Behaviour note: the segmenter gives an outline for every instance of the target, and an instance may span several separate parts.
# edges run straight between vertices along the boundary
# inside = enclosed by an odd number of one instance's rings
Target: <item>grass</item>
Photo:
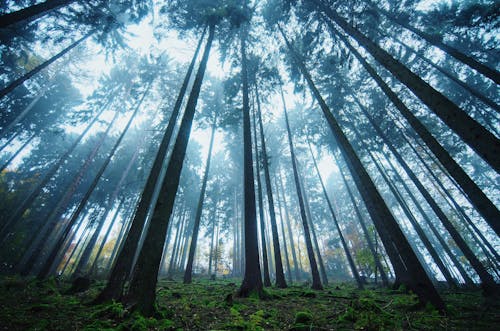
[[[442,317],[433,307],[417,308],[417,301],[414,295],[383,289],[358,290],[351,284],[334,284],[321,291],[312,291],[306,286],[291,286],[286,289],[267,288],[267,300],[260,300],[255,297],[243,299],[233,297],[239,283],[231,280],[219,281],[199,280],[188,286],[176,281],[160,281],[157,288],[159,314],[154,318],[146,318],[130,311],[119,302],[93,306],[89,304],[104,284],[95,284],[86,292],[74,295],[62,295],[71,285],[64,283],[59,284],[52,280],[41,282],[16,278],[1,278],[0,283],[0,330],[211,330],[496,330],[500,321],[500,302],[486,299],[476,290],[447,291],[442,293],[447,306],[447,313]]]

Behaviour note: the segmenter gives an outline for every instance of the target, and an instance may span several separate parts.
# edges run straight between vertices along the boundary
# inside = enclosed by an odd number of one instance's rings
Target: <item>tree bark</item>
[[[290,263],[288,250],[287,245],[285,230],[284,224],[283,215],[279,192],[279,187],[277,181],[277,177],[275,177],[276,197],[280,219],[280,226],[283,242],[283,247],[286,265],[287,267],[287,272],[288,282],[292,282],[291,264]]]
[[[382,279],[383,286],[388,287],[389,281],[387,275],[381,262],[376,247],[373,243],[369,232],[365,222],[362,216],[356,201],[350,187],[349,186],[343,170],[334,151],[333,156],[338,167],[345,187],[346,187],[347,192],[359,222],[362,228],[368,246],[374,258],[375,265],[375,269],[378,269]],[[377,238],[375,234],[375,241]]]
[[[285,217],[287,225],[288,234],[290,242],[290,248],[292,252],[292,258],[293,260],[295,277],[297,282],[301,279],[299,270],[299,266],[297,256],[295,249],[294,239],[291,227],[290,220],[287,203],[286,198],[286,192],[284,188],[283,180],[281,176],[281,171],[278,171],[280,185],[283,196],[283,201],[285,213]]]
[[[313,222],[312,213],[311,215],[309,201],[302,176],[299,176],[299,182],[304,202],[304,205],[309,226],[311,231],[312,237],[313,248],[315,252],[323,284],[328,286],[328,280],[323,260],[320,251],[315,229]],[[296,157],[296,162],[299,175],[300,173],[299,162]]]
[[[245,263],[244,278],[237,294],[241,297],[246,297],[250,296],[252,292],[256,292],[259,296],[263,296],[263,286],[262,282],[259,258],[257,227],[255,192],[252,151],[252,144],[249,101],[248,66],[247,63],[246,45],[248,35],[247,26],[242,26],[240,34],[241,67],[243,98],[243,132],[244,158],[243,162],[244,182],[244,227]]]

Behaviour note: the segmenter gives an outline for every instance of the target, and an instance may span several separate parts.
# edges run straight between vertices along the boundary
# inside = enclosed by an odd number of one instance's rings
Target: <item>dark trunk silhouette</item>
[[[284,250],[285,261],[287,268],[287,272],[288,282],[292,282],[293,281],[292,276],[291,266],[289,258],[288,248],[287,245],[285,229],[284,224],[283,213],[282,209],[278,183],[277,178],[277,176],[275,176],[276,198],[278,204],[278,208],[280,219],[280,227],[283,243],[282,241],[283,252]]]
[[[250,117],[247,54],[246,46],[248,34],[247,27],[241,27],[240,36],[241,66],[243,100],[243,139],[244,151],[243,155],[244,189],[244,229],[245,261],[244,278],[237,294],[242,297],[248,297],[252,292],[256,292],[259,296],[263,294],[263,286],[262,282],[259,258],[258,242],[256,208],[252,148],[251,125]]]
[[[139,241],[146,221],[147,215],[151,205],[154,204],[153,197],[159,183],[164,179],[160,177],[165,160],[170,142],[188,85],[203,41],[206,30],[206,27],[200,38],[192,59],[185,76],[171,114],[166,130],[164,134],[147,179],[133,218],[131,222],[131,226],[123,244],[123,248],[120,252],[113,266],[106,286],[100,293],[94,302],[101,302],[113,300],[119,300],[122,296],[125,283],[132,269],[134,255],[137,250]]]
[[[320,0],[314,0],[322,11],[332,20],[340,26],[346,33],[352,37],[370,53],[375,59],[395,76],[399,80],[405,85],[445,123],[451,129],[459,135],[465,143],[466,143],[494,169],[500,173],[500,140],[473,119],[464,111],[395,59],[388,53],[373,42],[327,6],[320,4]],[[345,38],[330,24],[332,31],[338,35],[344,40]]]
[[[26,73],[22,76],[8,84],[8,85],[0,90],[0,100],[16,88],[35,75],[62,57],[94,34],[97,30],[93,30],[86,34],[66,48],[50,58],[30,71]]]
[[[431,302],[439,311],[444,311],[445,307],[443,301],[430,280],[416,255],[380,194],[341,128],[337,122],[313,81],[302,60],[293,48],[281,29],[282,35],[291,53],[294,63],[298,66],[321,109],[325,117],[345,159],[352,175],[383,242],[385,248],[395,269],[397,278],[416,294],[422,303]],[[399,260],[400,256],[405,265]]]
[[[484,193],[450,155],[439,143],[426,128],[390,88],[368,63],[341,34],[338,34],[341,39],[366,70],[389,99],[405,118],[436,157],[462,189],[476,209],[480,213],[495,232],[500,236],[500,212]]]
[[[47,0],[47,1],[30,6],[16,11],[1,15],[0,18],[0,28],[5,28],[15,24],[27,24],[51,12],[52,11],[75,2],[75,0]]]
[[[374,6],[370,1],[366,2],[377,11],[383,13],[390,20],[394,22],[417,35],[431,44],[437,47],[456,59],[474,69],[478,72],[492,80],[497,84],[500,84],[500,73],[497,71],[481,63],[453,47],[448,45],[441,41],[439,37],[428,34],[412,26],[408,23],[385,10]]]
[[[257,186],[256,188],[257,192],[259,217],[260,227],[261,248],[262,252],[263,278],[263,283],[265,287],[269,287],[272,285],[271,283],[268,253],[271,249],[268,249],[268,243],[266,237],[266,226],[264,216],[264,208],[263,199],[262,184],[261,180],[260,171],[261,157],[259,151],[259,147],[257,141],[257,134],[255,109],[254,107],[253,118],[253,136],[256,164],[255,174]]]
[[[372,240],[364,219],[360,211],[357,203],[345,176],[344,171],[340,164],[335,152],[333,152],[334,159],[339,169],[343,183],[346,188],[349,198],[354,208],[355,213],[358,220],[362,228],[366,242],[374,258],[375,266],[379,273],[382,279],[382,284],[386,287],[390,284],[386,273],[382,264],[378,253],[375,245]],[[376,234],[374,239],[377,240]],[[333,146],[331,150],[334,150]]]
[[[287,133],[287,138],[290,151],[293,172],[296,190],[298,199],[304,234],[307,252],[310,264],[312,279],[312,289],[319,290],[323,289],[321,282],[317,264],[313,248],[309,226],[306,215],[304,198],[302,193],[296,161],[291,132],[286,107],[283,92],[281,89],[281,93]]]
[[[281,250],[279,240],[275,210],[269,167],[269,162],[266,145],[261,111],[261,107],[258,89],[255,89],[256,95],[258,119],[260,133],[262,160],[264,171],[266,189],[269,211],[270,220],[274,251],[274,255],[276,270],[276,286],[279,288],[286,288],[287,286],[284,274],[281,256]]]
[[[140,251],[133,273],[126,301],[133,303],[136,310],[148,316],[153,315],[156,296],[155,290],[167,229],[179,183],[181,173],[196,107],[214,36],[215,25],[210,24],[209,29],[209,35],[198,71],[186,106],[185,112],[180,125],[179,130],[166,171],[168,175],[164,178],[145,238],[143,246]]]
[[[283,180],[281,176],[281,171],[279,170],[278,172],[279,182],[282,194],[283,194],[283,201],[285,213],[286,225],[290,242],[290,248],[292,252],[292,258],[293,260],[295,277],[297,282],[301,279],[299,270],[299,266],[296,252],[295,247],[293,233],[291,228],[290,219],[286,197],[286,192],[284,188]]]
[[[312,215],[310,211],[309,200],[305,187],[304,183],[303,176],[299,176],[299,182],[303,198],[305,210],[310,230],[312,237],[313,248],[315,252],[323,284],[324,285],[328,285],[328,280],[325,267],[323,261],[322,255],[321,255],[314,225]],[[296,158],[296,163],[299,174],[303,174],[300,170],[298,161]]]
[[[43,264],[41,269],[37,274],[37,279],[44,279],[48,277],[56,259],[68,237],[71,229],[75,224],[104,172],[111,161],[111,159],[115,153],[124,137],[138,113],[145,98],[148,94],[152,83],[152,78],[147,85],[143,94],[136,106],[125,127],[109,153],[105,161],[101,166],[95,176],[90,186],[87,190],[84,196],[73,213],[70,219],[65,226],[65,229],[56,242],[53,248],[52,248],[48,257]]]

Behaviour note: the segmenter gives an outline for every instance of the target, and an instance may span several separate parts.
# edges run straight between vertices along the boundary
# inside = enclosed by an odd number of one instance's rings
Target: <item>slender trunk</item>
[[[493,203],[448,153],[431,134],[427,129],[405,105],[361,55],[341,34],[338,34],[345,44],[375,81],[380,88],[394,105],[401,113],[436,157],[462,189],[476,209],[484,218],[497,235],[500,235],[500,212]]]
[[[126,168],[123,172],[117,184],[104,208],[105,211],[92,235],[91,239],[85,248],[80,259],[76,268],[75,273],[79,275],[88,275],[92,270],[92,268],[84,269],[87,266],[100,234],[115,201],[118,195],[123,188],[123,184],[128,177],[128,175],[133,165],[139,154],[140,148],[142,144],[140,143],[136,145],[136,149]],[[107,232],[109,233],[111,226],[111,224]],[[103,245],[105,242],[105,237],[103,240]]]
[[[61,155],[55,164],[51,166],[47,173],[43,177],[33,190],[29,194],[19,205],[10,216],[1,222],[2,226],[0,233],[0,240],[3,240],[6,232],[12,223],[20,219],[42,191],[44,187],[57,172],[67,159],[74,151],[75,149],[84,137],[90,130],[104,112],[109,104],[108,101],[101,109],[99,112],[87,126],[84,130],[66,151],[63,155]],[[113,121],[111,123],[112,126]]]
[[[96,30],[92,30],[63,50],[61,51],[32,70],[26,73],[22,76],[8,84],[8,85],[0,90],[0,100],[16,88],[50,65],[62,57],[77,46],[90,37],[96,32]]]
[[[262,187],[260,172],[260,166],[261,160],[258,146],[257,141],[257,134],[255,114],[255,109],[254,107],[253,118],[253,136],[255,152],[256,165],[255,174],[257,185],[258,208],[259,214],[261,243],[263,272],[263,283],[266,288],[271,286],[270,272],[269,267],[268,252],[269,252],[266,239],[266,229],[264,215],[264,209]]]
[[[15,24],[23,24],[25,25],[51,12],[52,11],[68,5],[76,1],[74,0],[47,0],[47,1],[30,6],[16,11],[1,15],[0,18],[0,28],[5,28]]]
[[[214,278],[218,277],[217,276],[218,267],[219,261],[219,238],[220,230],[217,218],[215,219],[216,225],[215,223],[217,229],[215,242],[215,247],[214,254],[215,252],[214,267]]]
[[[247,26],[242,26],[240,33],[240,39],[242,88],[243,96],[243,139],[244,151],[243,155],[244,189],[244,227],[245,263],[244,278],[237,294],[241,297],[246,297],[250,296],[252,292],[257,292],[258,296],[262,295],[262,282],[259,258],[256,209],[253,163],[249,99],[249,90],[246,45],[248,35]]]
[[[399,270],[398,278],[403,282],[417,295],[422,303],[431,302],[439,311],[444,311],[445,307],[443,302],[413,250],[383,199],[341,128],[315,85],[301,58],[297,54],[282,31],[281,31],[296,64],[304,76],[329,125],[331,130],[337,141],[357,186],[365,202],[376,227],[384,243],[386,250],[390,257],[395,270]],[[403,261],[399,260],[400,256]]]
[[[328,280],[321,253],[320,252],[319,246],[313,221],[312,215],[310,211],[309,201],[303,180],[303,176],[299,176],[299,182],[300,188],[302,192],[304,203],[307,218],[310,229],[312,234],[312,238],[313,248],[316,254],[317,262],[318,260],[319,269],[322,279],[324,285],[328,285]],[[300,175],[300,170],[298,166],[298,161],[296,158],[297,169],[298,167],[298,172]]]
[[[463,238],[429,193],[401,155],[390,142],[385,134],[374,121],[370,121],[377,134],[381,137],[414,184],[437,216],[445,228],[447,229],[451,236],[479,276],[482,282],[482,284],[487,293],[496,291],[497,286],[493,278],[486,270],[479,260],[472,251]],[[372,119],[368,115],[369,120]],[[365,116],[368,114],[365,111]]]
[[[109,153],[107,159],[101,166],[94,178],[90,186],[87,190],[84,196],[78,205],[76,210],[66,225],[65,230],[57,241],[50,254],[37,276],[38,279],[45,279],[49,274],[50,269],[69,233],[69,232],[85,207],[90,197],[98,183],[102,175],[111,161],[111,159],[115,153],[129,129],[131,125],[138,113],[145,98],[148,94],[152,83],[152,79],[147,85],[145,90],[141,98],[136,106],[125,127]]]
[[[349,35],[351,36],[361,45],[381,64],[388,70],[399,80],[404,84],[445,123],[448,127],[458,134],[462,139],[466,143],[494,169],[500,173],[500,140],[473,119],[464,111],[395,59],[388,53],[381,48],[352,26],[335,12],[328,7],[323,5],[319,5],[322,10]],[[348,42],[330,23],[330,29],[339,36],[347,46]],[[313,0],[317,3],[321,0]]]
[[[202,43],[206,30],[205,28],[201,36],[179,92],[166,129],[142,193],[131,224],[130,230],[127,235],[122,249],[112,269],[106,286],[100,293],[94,302],[102,302],[121,299],[126,280],[129,275],[133,265],[134,255],[137,250],[139,241],[144,228],[151,205],[156,204],[153,200],[154,194],[158,185],[165,180],[161,175],[171,138],[182,104]]]
[[[189,284],[192,280],[192,272],[195,253],[197,244],[199,229],[203,207],[205,194],[208,178],[210,167],[211,158],[216,127],[214,118],[212,127],[209,146],[207,158],[200,195],[199,195],[195,218],[194,220],[193,231],[189,251],[189,255],[183,280],[184,284]]]
[[[182,215],[177,222],[176,225],[177,230],[176,233],[172,249],[172,254],[170,260],[167,276],[168,278],[172,278],[173,274],[176,270],[176,263],[180,245],[181,238],[181,234],[184,228],[184,225],[186,221],[187,208],[185,207],[184,206],[184,211]]]
[[[363,283],[359,275],[359,273],[353,259],[349,248],[340,227],[339,223],[328,195],[318,167],[317,162],[315,157],[311,145],[308,139],[308,145],[309,149],[314,165],[316,172],[322,188],[323,194],[335,225],[343,248],[345,253],[352,273],[357,283],[359,289],[363,289]]]
[[[119,214],[124,203],[126,198],[122,198],[119,203],[107,229],[106,233],[105,233],[96,253],[95,257],[90,265],[89,269],[91,273],[95,276],[97,273],[96,271],[98,262],[104,249],[105,245],[108,241],[111,231],[114,227]],[[108,212],[108,210],[107,209],[106,212],[106,216]]]
[[[285,213],[285,217],[287,225],[288,234],[290,242],[290,248],[292,252],[292,258],[293,260],[295,277],[297,282],[300,281],[301,277],[300,277],[298,261],[296,251],[296,247],[294,243],[294,239],[291,227],[290,220],[287,203],[286,198],[286,192],[284,188],[283,179],[281,176],[281,171],[278,171],[280,186],[281,186],[281,190],[283,194],[283,201]],[[298,241],[297,244],[298,246]]]
[[[295,154],[293,144],[291,132],[288,117],[284,97],[282,89],[281,94],[284,112],[289,146],[291,157],[292,166],[296,189],[298,199],[299,203],[300,211],[304,233],[308,257],[309,259],[312,277],[312,288],[316,290],[320,290],[323,288],[321,282],[317,264],[314,252],[308,223],[305,208],[305,204],[301,189]]]
[[[292,283],[292,276],[288,250],[287,245],[285,230],[283,217],[283,213],[281,203],[279,192],[279,187],[277,181],[277,177],[275,177],[276,197],[280,219],[280,226],[283,243],[283,247],[285,259],[285,261],[287,268],[287,274],[288,282]]]
[[[123,239],[124,235],[124,234],[127,233],[128,228],[129,230],[130,222],[125,222],[125,221],[129,215],[133,208],[132,206],[135,206],[135,202],[137,202],[138,201],[134,201],[134,203],[129,206],[126,211],[122,215],[122,225],[120,229],[120,231],[117,237],[115,245],[106,265],[107,266],[103,269],[106,271],[110,271],[112,263],[113,263],[118,252],[123,245],[124,241]]]
[[[214,246],[216,221],[216,212],[217,208],[215,203],[213,211],[213,218],[212,216],[213,222],[211,234],[211,237],[209,253],[209,263],[208,273],[209,277],[212,277],[213,253]]]
[[[0,166],[0,173],[2,173],[4,169],[6,169],[9,164],[22,152],[27,145],[29,145],[36,136],[36,134],[33,134],[23,143],[21,147],[18,148],[16,152],[12,154],[10,158],[4,162],[4,164]]]
[[[469,225],[473,228],[474,232],[479,236],[484,244],[493,255],[496,261],[500,262],[500,257],[495,249],[491,246],[490,242],[486,239],[482,233],[477,227],[464,210],[456,201],[451,195],[449,190],[445,188],[444,184],[442,182],[436,175],[415,148],[409,141],[407,137],[403,134],[403,139],[412,150],[419,160],[424,166],[434,181],[441,190],[446,197],[449,204],[451,203],[450,206],[456,210],[461,218]],[[486,250],[482,250],[486,253],[487,255]],[[452,183],[454,181],[451,179]]]
[[[140,250],[127,297],[127,301],[135,302],[137,310],[145,315],[150,316],[154,310],[156,295],[155,291],[158,273],[162,255],[166,232],[172,211],[176,193],[179,185],[180,176],[192,125],[197,103],[211,48],[215,29],[214,25],[210,25],[208,38],[202,58],[186,107],[185,111],[166,171],[168,175],[164,178],[145,238],[143,246]]]
[[[415,50],[411,47],[406,44],[398,38],[393,37],[393,39],[401,45],[408,51],[414,54],[419,59],[438,71],[446,77],[461,87],[475,97],[490,107],[500,113],[500,106],[495,102],[486,96],[481,92],[473,87],[464,82],[451,73],[446,69],[438,65],[431,61],[420,51]]]
[[[23,109],[20,114],[19,114],[9,123],[0,131],[0,139],[1,139],[5,138],[8,133],[20,122],[21,122],[26,116],[33,108],[44,95],[49,88],[49,85],[47,85],[38,94],[30,103],[30,104]]]
[[[268,202],[271,227],[273,241],[275,265],[276,267],[276,286],[279,288],[286,288],[287,286],[284,274],[277,226],[275,211],[274,200],[272,190],[269,166],[269,161],[266,146],[262,118],[260,100],[258,90],[258,88],[255,88],[257,102],[258,118],[260,133],[261,146],[262,160],[264,171],[267,196]]]
[[[442,42],[440,38],[426,33],[412,26],[403,20],[396,17],[392,14],[380,8],[376,8],[369,0],[368,2],[371,7],[384,14],[387,18],[415,34],[448,54],[464,64],[472,68],[481,74],[489,78],[497,84],[500,84],[500,73],[494,69],[483,64],[471,57],[461,52],[457,49]]]
[[[377,245],[374,245],[367,227],[350,187],[349,186],[343,170],[334,151],[333,155],[336,163],[339,169],[344,185],[346,189],[351,202],[354,208],[355,213],[362,228],[368,246],[374,258],[375,266],[378,270],[382,279],[382,283],[384,287],[388,287],[389,281],[386,273],[382,265],[378,252]],[[377,242],[377,236],[375,235],[376,244]]]
[[[49,214],[45,217],[43,222],[40,222],[27,242],[29,243],[28,249],[24,252],[23,256],[16,267],[20,272],[21,275],[27,275],[32,270],[35,263],[39,257],[39,253],[48,242],[51,250],[51,242],[49,239],[63,212],[69,205],[72,197],[86,174],[99,150],[102,146],[109,132],[118,118],[119,112],[116,112],[105,131],[85,160],[84,164],[80,168],[78,172],[66,189],[55,206],[53,206]],[[67,222],[63,222],[62,227],[67,226]]]

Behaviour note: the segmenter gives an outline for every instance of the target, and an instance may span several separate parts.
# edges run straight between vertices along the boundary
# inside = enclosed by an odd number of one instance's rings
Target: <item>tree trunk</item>
[[[57,172],[67,159],[74,151],[83,138],[90,130],[100,117],[107,109],[108,101],[101,109],[99,112],[87,126],[84,130],[66,151],[48,171],[37,185],[19,205],[10,216],[6,217],[1,223],[2,227],[0,231],[0,240],[2,240],[12,223],[20,219],[42,191],[44,187]]]
[[[172,211],[176,193],[179,185],[180,176],[192,125],[197,103],[211,48],[215,29],[214,25],[210,25],[208,38],[199,68],[187,103],[185,111],[166,171],[168,175],[164,178],[153,214],[134,270],[130,287],[126,300],[136,304],[136,310],[148,316],[153,315],[156,296],[155,291],[158,273],[162,255],[166,232]]]
[[[497,235],[500,235],[500,212],[484,193],[465,172],[450,155],[431,134],[423,124],[412,113],[382,79],[368,63],[341,34],[338,34],[344,43],[363,66],[393,104],[401,113],[440,162],[463,190],[474,206],[477,210],[484,218]]]
[[[93,30],[82,37],[60,52],[44,62],[32,70],[26,73],[22,76],[8,84],[8,85],[0,90],[0,100],[16,88],[48,66],[62,57],[70,51],[76,47],[91,36],[97,31]]]
[[[319,269],[322,279],[324,285],[328,285],[328,280],[322,257],[320,251],[315,229],[311,212],[310,211],[309,201],[303,180],[303,176],[299,176],[299,180],[300,188],[302,193],[304,204],[305,209],[308,222],[312,235],[312,240],[313,246],[319,267]],[[299,175],[300,174],[300,170],[298,166],[299,163],[296,157],[296,162]]]
[[[132,269],[134,255],[137,250],[139,241],[144,228],[151,205],[156,204],[153,200],[158,184],[164,181],[161,175],[171,138],[182,104],[198,55],[207,28],[205,28],[200,38],[176,100],[170,118],[148,177],[132,220],[130,229],[125,239],[123,246],[112,269],[106,286],[100,293],[94,302],[99,303],[114,300],[119,300],[122,296],[125,283]]]
[[[478,274],[483,284],[486,293],[494,293],[497,289],[497,285],[491,275],[487,271],[469,247],[463,238],[426,189],[416,175],[411,169],[400,154],[389,141],[387,137],[377,125],[372,121],[370,121],[376,132],[381,137],[417,188],[444,226],[448,231],[455,242],[464,254],[464,255]],[[368,116],[369,121],[372,118]],[[367,114],[365,111],[365,117]]]
[[[352,37],[361,45],[381,64],[406,86],[443,121],[446,125],[460,136],[465,143],[466,143],[494,169],[500,173],[500,140],[474,120],[464,111],[395,59],[388,53],[381,48],[352,26],[327,6],[319,4],[320,0],[314,0],[325,14],[341,27],[344,31]],[[336,32],[345,43],[348,44],[344,37],[330,24],[331,29]]]
[[[37,275],[37,279],[45,279],[49,274],[51,267],[68,236],[70,230],[73,226],[82,212],[99,181],[102,175],[111,161],[111,159],[115,153],[124,137],[138,113],[145,98],[148,94],[152,83],[152,78],[148,83],[142,96],[135,108],[126,125],[119,137],[115,143],[106,160],[101,166],[94,178],[90,186],[87,190],[84,196],[78,205],[77,209],[72,215],[65,227],[65,229],[53,248],[52,249],[49,256],[43,265],[41,270]]]
[[[47,1],[30,6],[16,11],[1,15],[0,18],[0,28],[5,28],[15,24],[21,24],[21,23],[25,25],[51,12],[52,11],[68,5],[76,1],[74,0],[47,0]]]
[[[281,176],[281,171],[278,171],[280,186],[281,186],[281,190],[283,194],[283,201],[285,213],[285,217],[287,225],[288,234],[290,242],[290,248],[292,252],[292,258],[293,260],[295,277],[297,282],[301,279],[300,275],[298,262],[297,255],[295,250],[294,239],[291,227],[290,220],[287,203],[286,198],[286,192],[284,188],[283,180]]]
[[[252,292],[256,292],[259,296],[263,295],[263,287],[260,268],[258,244],[257,226],[256,207],[253,166],[251,129],[249,99],[249,91],[246,46],[248,34],[248,26],[242,26],[240,33],[240,43],[242,75],[243,109],[243,132],[244,158],[243,162],[244,178],[244,227],[245,263],[244,278],[238,292],[239,297],[246,297],[250,296]]]
[[[388,287],[389,283],[387,275],[381,262],[377,250],[377,246],[373,244],[370,234],[358,206],[353,194],[348,184],[343,170],[334,151],[333,156],[338,167],[345,187],[346,187],[347,192],[350,199],[359,222],[362,228],[368,246],[374,258],[375,268],[378,269],[382,279],[382,283],[384,287]],[[377,237],[375,234],[375,241]]]
[[[262,252],[263,278],[263,283],[265,287],[270,287],[271,283],[268,256],[269,258],[268,252],[269,252],[266,239],[266,228],[264,216],[264,209],[262,189],[261,179],[260,172],[260,166],[261,160],[258,146],[257,141],[257,134],[255,114],[255,109],[254,107],[253,118],[253,138],[255,149],[256,169],[255,178],[256,176],[257,188],[258,206],[260,226],[261,248]]]
[[[287,286],[284,274],[278,232],[275,211],[274,200],[272,190],[269,167],[269,163],[266,146],[262,118],[260,100],[258,90],[258,88],[255,88],[257,102],[258,118],[260,133],[261,147],[262,159],[264,171],[266,188],[269,210],[270,219],[273,242],[276,271],[276,287],[281,288],[286,288]]]
[[[459,61],[474,69],[481,74],[489,78],[497,84],[500,84],[500,73],[497,71],[481,63],[469,56],[461,52],[455,48],[446,44],[440,40],[440,38],[426,33],[412,26],[408,23],[396,17],[383,9],[377,8],[369,1],[366,2],[377,11],[382,12],[387,18],[417,35],[431,44],[435,46]]]
[[[292,276],[288,250],[287,245],[285,230],[283,217],[282,213],[283,213],[280,199],[279,188],[277,180],[277,177],[275,177],[276,197],[280,219],[280,225],[281,233],[283,241],[283,247],[286,265],[287,267],[287,272],[288,282],[292,283]]]
[[[475,97],[496,111],[500,113],[500,106],[481,92],[473,87],[467,84],[448,71],[448,70],[438,65],[431,61],[420,51],[418,51],[407,45],[403,41],[398,38],[393,37],[393,39],[401,45],[408,51],[414,54],[419,59],[438,71],[446,77],[461,87]]]
[[[194,223],[193,230],[189,252],[189,255],[183,280],[184,284],[188,284],[192,282],[192,272],[194,259],[197,243],[200,223],[203,209],[203,205],[210,167],[211,158],[216,127],[214,118],[212,127],[209,146],[207,158],[203,180],[201,189],[198,201]]]
[[[115,201],[118,195],[123,188],[123,184],[128,177],[131,168],[138,156],[142,143],[138,143],[132,157],[128,163],[126,168],[123,172],[117,184],[108,201],[105,205],[103,209],[105,211],[92,235],[91,239],[85,248],[79,261],[75,271],[76,275],[88,275],[92,270],[92,268],[85,269],[90,259],[92,252],[94,249],[100,234]],[[107,232],[108,233],[111,229],[111,224]],[[103,244],[104,244],[106,238],[103,238]]]
[[[107,230],[102,240],[96,253],[95,257],[90,265],[89,269],[91,273],[93,276],[97,276],[97,264],[99,260],[100,258],[101,260],[101,255],[111,233],[111,231],[115,225],[117,219],[120,212],[125,201],[125,198],[122,198],[118,204],[118,205],[114,214],[111,220]],[[116,242],[117,245],[118,243],[118,238]]]
[[[363,283],[359,275],[359,273],[353,259],[349,248],[341,230],[336,216],[332,205],[329,198],[317,164],[316,158],[315,157],[311,145],[308,139],[308,145],[317,175],[320,182],[322,188],[323,194],[327,203],[329,210],[332,216],[332,219],[336,227],[338,234],[349,264],[352,273],[357,283],[359,289],[363,289]]]
[[[9,164],[23,151],[26,146],[30,144],[35,137],[37,135],[33,134],[22,144],[22,146],[17,149],[17,151],[12,154],[10,158],[3,163],[0,167],[0,173],[2,173],[4,169],[6,169]]]
[[[419,298],[423,304],[430,302],[440,311],[444,311],[445,307],[443,302],[424,269],[383,199],[341,128],[337,122],[313,81],[303,62],[292,47],[283,32],[281,31],[295,62],[304,76],[329,125],[332,132],[338,143],[357,186],[365,202],[376,227],[379,233],[400,281],[404,282]],[[399,256],[405,262],[405,268],[399,260]]]
[[[321,282],[317,264],[314,252],[308,223],[305,208],[305,204],[300,185],[299,176],[296,161],[291,132],[288,117],[284,97],[282,89],[281,92],[282,99],[286,125],[288,140],[295,183],[299,204],[306,245],[311,270],[312,278],[312,289],[319,290],[323,289]]]
[[[109,133],[118,118],[119,112],[115,112],[114,116],[99,140],[85,160],[84,164],[80,168],[78,172],[66,189],[55,206],[39,225],[33,233],[28,241],[30,243],[16,267],[20,272],[21,275],[27,275],[31,272],[40,253],[45,245],[49,244],[49,250],[51,249],[49,237],[56,226],[63,211],[68,205],[71,199],[90,167],[94,159]],[[49,173],[36,188],[34,192],[42,190],[44,182],[48,182],[52,174]],[[71,148],[76,147],[76,141]],[[33,201],[36,197],[33,193]],[[62,225],[63,229],[67,223]],[[87,128],[88,130],[91,126],[90,124]],[[79,136],[84,137],[83,134]]]

